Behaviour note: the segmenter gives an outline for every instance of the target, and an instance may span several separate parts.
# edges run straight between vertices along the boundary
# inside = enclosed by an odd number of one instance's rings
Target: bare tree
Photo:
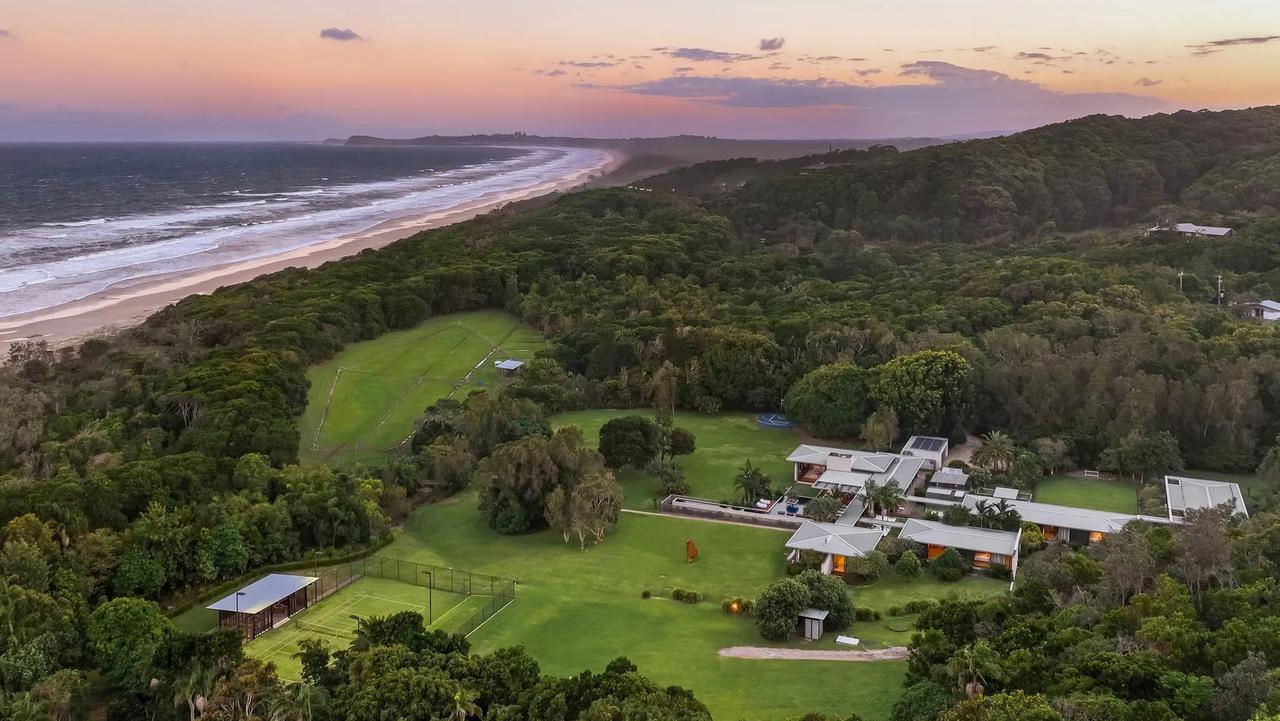
[[[1199,599],[1200,593],[1207,584],[1215,580],[1224,585],[1234,585],[1231,542],[1228,533],[1230,511],[1221,507],[1187,511],[1183,523],[1176,528],[1175,537],[1178,547],[1177,572],[1191,587],[1193,594]]]
[[[1133,595],[1149,588],[1160,571],[1159,565],[1151,553],[1145,541],[1133,523],[1120,532],[1109,536],[1099,548],[1102,567],[1102,576],[1098,589],[1100,600],[1110,605],[1121,605]]]

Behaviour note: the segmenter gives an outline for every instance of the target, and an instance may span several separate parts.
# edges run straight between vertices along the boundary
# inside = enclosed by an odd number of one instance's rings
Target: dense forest
[[[1136,120],[1096,116],[1008,137],[898,152],[888,148],[847,151],[753,174],[753,160],[679,171],[685,194],[616,189],[570,194],[542,208],[486,216],[312,270],[288,270],[170,306],[134,329],[57,350],[35,344],[15,347],[0,372],[0,692],[0,710],[69,719],[94,669],[118,719],[178,717],[176,676],[143,685],[138,674],[173,664],[182,644],[229,644],[199,652],[219,661],[220,685],[277,684],[227,641],[186,639],[151,614],[138,597],[172,602],[199,587],[322,549],[357,549],[378,541],[429,481],[445,480],[428,443],[375,469],[297,466],[307,367],[348,345],[448,312],[505,307],[545,333],[551,346],[504,402],[532,404],[529,423],[513,429],[498,413],[483,414],[477,460],[500,445],[547,432],[541,415],[577,408],[651,406],[657,376],[670,379],[680,408],[777,410],[796,381],[831,363],[859,369],[902,369],[904,356],[960,358],[972,369],[971,403],[920,431],[977,434],[1000,428],[1022,441],[1061,438],[1072,463],[1090,467],[1135,436],[1169,434],[1190,468],[1252,472],[1280,435],[1280,338],[1275,327],[1237,317],[1230,302],[1280,293],[1280,224],[1275,179],[1280,164],[1280,107],[1224,113],[1181,113]],[[989,652],[1025,665],[1000,674],[998,701],[964,701],[946,719],[1248,719],[1264,697],[1240,713],[1215,711],[1222,690],[1263,677],[1280,659],[1233,621],[1269,628],[1280,605],[1269,541],[1277,520],[1257,513],[1245,526],[1206,522],[1204,549],[1183,538],[1129,534],[1121,551],[1053,553],[1011,598],[982,604],[949,604],[921,618],[908,692],[956,701],[940,681],[950,659]],[[633,704],[662,693],[671,710],[648,718],[698,718],[706,711],[676,692],[650,689],[623,664],[599,677]],[[431,646],[436,640],[359,653],[409,656],[400,668],[472,679],[456,669],[486,664]],[[552,718],[475,681],[468,688],[488,718]],[[1229,240],[1140,231],[1168,219],[1232,224],[1239,232]],[[329,663],[343,678],[314,674],[337,698],[344,684],[374,683],[378,660]],[[1142,576],[1111,584],[1106,564],[1142,551]],[[567,689],[573,710],[555,718],[592,717],[593,691]],[[980,704],[1022,703],[1030,693],[1038,716],[982,711]],[[111,637],[112,625],[139,624],[128,644]],[[1088,704],[1057,702],[1088,693]],[[1174,698],[1195,683],[1199,696]]]

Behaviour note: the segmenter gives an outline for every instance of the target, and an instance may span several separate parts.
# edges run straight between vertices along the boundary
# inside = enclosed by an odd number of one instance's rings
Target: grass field
[[[1038,502],[1131,514],[1137,512],[1137,493],[1133,483],[1121,480],[1093,479],[1063,476],[1046,476],[1037,484],[1033,499]]]
[[[733,479],[746,459],[764,470],[780,489],[790,484],[793,471],[786,459],[800,441],[793,431],[762,428],[755,422],[755,414],[733,413],[705,414],[678,412],[675,419],[676,425],[692,431],[696,437],[696,451],[678,459],[686,472],[692,495],[719,501],[733,499],[737,494],[733,486]],[[586,440],[593,447],[597,445],[601,426],[610,419],[630,415],[652,416],[652,410],[593,410],[565,413],[550,418],[555,427],[575,425],[583,429]],[[660,482],[649,474],[627,467],[617,475],[625,490],[625,507],[652,510],[659,490]]]
[[[788,532],[676,518],[625,513],[605,543],[583,551],[548,532],[512,537],[498,535],[484,525],[472,493],[416,510],[406,525],[405,533],[382,554],[512,578],[519,582],[516,600],[469,638],[480,652],[523,644],[549,674],[570,674],[601,668],[615,656],[626,655],[659,684],[677,684],[694,690],[717,718],[785,719],[813,709],[847,715],[854,710],[870,721],[883,720],[898,694],[905,662],[860,663],[719,658],[718,649],[736,645],[764,645],[750,619],[730,616],[719,608],[720,599],[731,596],[754,596],[764,585],[785,575],[783,543]],[[893,578],[862,589],[851,589],[855,603],[884,610],[912,598],[1000,594],[1008,585],[985,578],[968,578],[957,584],[941,584],[926,575],[912,582]],[[873,623],[855,623],[848,633],[865,638],[872,647],[906,643],[912,618],[900,617]],[[707,600],[691,606],[661,598],[641,599],[641,592],[673,587],[699,591]],[[693,539],[700,550],[699,561],[689,565],[684,558],[684,539]],[[787,645],[834,650],[834,634],[815,644],[795,640]],[[797,692],[796,679],[815,679]]]
[[[396,448],[411,433],[413,421],[434,401],[452,394],[461,400],[470,389],[490,386],[501,381],[492,361],[508,357],[529,360],[545,344],[542,338],[516,318],[502,311],[488,310],[437,317],[415,327],[349,346],[333,359],[307,370],[310,383],[308,406],[300,422],[302,459],[311,462],[333,462],[373,460]]]
[[[300,665],[294,654],[300,650],[298,643],[304,639],[316,638],[328,641],[332,648],[345,648],[353,637],[357,617],[383,616],[405,611],[416,611],[426,619],[429,615],[429,607],[435,618],[429,628],[453,631],[466,621],[478,606],[488,601],[488,597],[469,597],[437,589],[433,591],[429,605],[427,588],[382,579],[361,578],[292,618],[285,625],[263,634],[246,645],[246,653],[250,656],[275,663],[281,677],[292,680],[299,679]]]

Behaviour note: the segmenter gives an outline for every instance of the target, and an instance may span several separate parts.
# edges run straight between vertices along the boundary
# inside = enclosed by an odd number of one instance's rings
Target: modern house
[[[1233,509],[1234,514],[1249,516],[1239,484],[1229,482],[1173,476],[1165,476],[1165,484],[1170,521],[1179,522],[1187,511],[1216,507],[1226,505]]]
[[[960,503],[968,508],[975,511],[980,503],[1001,504],[1018,512],[1023,520],[1038,525],[1047,540],[1082,545],[1100,542],[1109,534],[1119,532],[1130,522],[1141,521],[1152,523],[1180,523],[1184,514],[1188,510],[1228,505],[1238,514],[1248,515],[1243,495],[1237,483],[1172,476],[1165,476],[1168,517],[1121,513],[1021,500],[1009,494],[996,494],[995,498],[969,494]]]
[[[925,459],[908,457],[886,452],[871,452],[818,446],[805,444],[798,447],[787,457],[794,465],[794,482],[809,485],[817,492],[829,494],[842,502],[845,507],[838,522],[850,526],[856,523],[862,516],[867,504],[865,489],[871,484],[880,487],[895,484],[906,493],[925,463]]]
[[[922,544],[926,547],[927,558],[931,561],[949,547],[963,552],[971,558],[973,569],[985,570],[994,566],[1004,568],[1016,574],[1021,531],[1014,532],[963,526],[954,526],[935,521],[912,518],[906,521],[900,533],[900,538]]]
[[[901,455],[906,456],[923,458],[927,461],[926,466],[929,470],[936,470],[944,467],[949,450],[949,442],[947,438],[924,436],[912,436],[902,448]]]
[[[1179,223],[1172,225],[1160,224],[1148,229],[1148,233],[1161,232],[1175,232],[1185,236],[1208,237],[1228,237],[1234,234],[1234,229],[1227,227],[1205,226],[1189,223]]]
[[[881,486],[896,482],[905,492],[923,467],[926,460],[885,452],[871,452],[827,447],[806,444],[798,446],[787,458],[794,464],[794,482],[812,485],[815,489],[829,491],[835,494],[855,494],[861,492],[869,482]]]
[[[1017,511],[1024,521],[1038,525],[1047,540],[1068,543],[1075,545],[1085,545],[1100,542],[1109,534],[1118,532],[1135,519],[1163,523],[1169,522],[1165,518],[1080,508],[1007,498],[1000,499],[969,494],[962,502],[965,507],[975,511],[979,503],[1002,504]]]
[[[1264,322],[1271,322],[1280,321],[1280,302],[1271,299],[1238,303],[1234,306],[1243,317],[1260,320]]]
[[[797,560],[801,551],[810,551],[825,554],[821,569],[826,574],[843,575],[847,558],[862,558],[872,551],[887,532],[886,530],[860,527],[852,525],[806,521],[793,534],[784,546],[789,549],[788,560]]]

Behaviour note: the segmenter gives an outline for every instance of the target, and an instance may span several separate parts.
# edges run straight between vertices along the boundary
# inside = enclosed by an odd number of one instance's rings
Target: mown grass
[[[1046,476],[1036,486],[1033,498],[1037,502],[1131,514],[1137,512],[1137,494],[1135,486],[1132,482],[1121,480],[1083,478],[1066,476]]]
[[[624,654],[660,684],[677,684],[694,690],[718,719],[784,719],[814,710],[846,715],[855,711],[868,720],[886,719],[906,668],[903,662],[835,662],[729,659],[717,655],[720,648],[738,645],[764,645],[749,618],[727,615],[719,606],[723,597],[753,597],[764,585],[785,575],[784,548],[788,532],[626,512],[605,543],[582,550],[551,531],[512,537],[498,535],[485,525],[471,493],[417,510],[400,538],[383,552],[387,555],[517,579],[517,599],[470,637],[479,652],[523,644],[549,674],[571,674],[603,667],[610,659]],[[944,585],[926,575],[911,582],[892,577],[865,588],[850,588],[856,603],[884,611],[911,598],[936,598],[954,593],[984,595],[1003,593],[1006,584],[979,577]],[[863,638],[873,647],[906,643],[911,617],[856,624],[846,632]],[[675,587],[699,591],[706,600],[694,606],[661,598],[642,599],[642,591],[658,592]],[[786,644],[808,648],[836,648],[833,633],[814,645],[799,640]],[[684,540],[693,539],[701,553],[695,563],[685,561]],[[818,679],[797,692],[796,678]]]
[[[246,645],[245,652],[249,656],[274,663],[281,677],[292,680],[299,680],[301,665],[295,655],[300,649],[300,642],[305,639],[319,639],[336,648],[345,647],[354,635],[358,617],[385,616],[404,611],[419,612],[425,619],[434,614],[430,628],[453,631],[468,619],[468,601],[479,602],[479,597],[468,597],[438,589],[431,592],[430,604],[426,588],[390,580],[365,577],[360,579],[295,616],[283,626],[258,636]]]
[[[502,381],[492,362],[506,356],[528,361],[544,344],[543,339],[513,316],[502,311],[490,310],[448,315],[432,319],[413,328],[352,345],[333,358],[308,370],[310,385],[307,408],[300,422],[302,460],[335,463],[376,460],[395,450],[412,431],[413,421],[432,403],[451,394],[460,399],[473,389],[491,386]]]
[[[689,430],[696,435],[696,449],[693,454],[677,458],[687,474],[691,495],[718,501],[736,500],[738,494],[733,485],[733,479],[747,459],[770,476],[780,491],[790,485],[793,474],[792,465],[785,459],[800,442],[795,431],[763,428],[755,422],[755,414],[729,412],[714,414],[677,412],[675,424]],[[555,427],[574,425],[582,428],[586,441],[593,447],[598,444],[600,428],[610,419],[631,415],[654,416],[651,410],[592,410],[564,413],[550,418]],[[616,474],[626,493],[625,507],[652,511],[659,492],[660,483],[657,478],[640,470],[628,467]]]

